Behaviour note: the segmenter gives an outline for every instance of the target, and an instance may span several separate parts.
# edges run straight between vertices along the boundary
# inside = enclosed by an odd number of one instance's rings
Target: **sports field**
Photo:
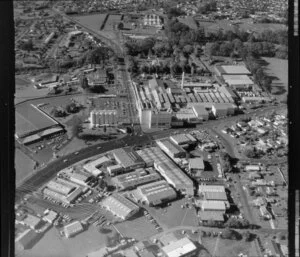
[[[96,31],[99,31],[102,24],[106,16],[106,14],[93,14],[95,15],[78,16],[74,18],[84,25]]]

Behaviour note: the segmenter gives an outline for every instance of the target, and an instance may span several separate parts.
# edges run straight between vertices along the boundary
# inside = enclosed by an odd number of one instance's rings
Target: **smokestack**
[[[184,73],[183,71],[182,76],[181,89],[183,89],[184,79]]]

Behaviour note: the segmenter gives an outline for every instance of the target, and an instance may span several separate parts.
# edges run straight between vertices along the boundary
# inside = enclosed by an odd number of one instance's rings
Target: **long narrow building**
[[[137,151],[137,154],[143,159],[147,166],[154,166],[157,171],[165,178],[167,182],[171,185],[177,190],[184,194],[190,195],[194,195],[194,189],[193,182],[176,164],[157,147],[149,147],[151,148],[146,148],[142,150]]]

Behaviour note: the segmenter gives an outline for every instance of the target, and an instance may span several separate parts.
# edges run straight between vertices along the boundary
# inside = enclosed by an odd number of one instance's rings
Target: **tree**
[[[87,89],[89,87],[88,83],[88,79],[84,76],[80,78],[80,82],[81,86],[83,89]]]
[[[248,231],[247,230],[244,234],[244,237],[246,242],[250,242],[253,241],[256,236],[255,234],[251,233]]]
[[[77,113],[80,109],[80,107],[74,103],[73,102],[69,104],[66,106],[66,111],[69,113]]]
[[[33,42],[30,38],[29,40],[25,42],[22,44],[21,44],[20,48],[23,50],[27,51],[31,51],[35,48],[33,46]]]
[[[65,110],[63,108],[59,107],[54,107],[51,112],[51,114],[55,117],[65,117],[67,114]]]
[[[123,22],[119,22],[117,26],[118,30],[123,30],[124,28],[124,23]]]
[[[267,91],[271,93],[272,87],[272,79],[269,77],[265,77],[262,82],[262,87]]]
[[[232,230],[228,228],[227,228],[223,230],[221,237],[224,239],[234,239],[234,235],[233,230]]]
[[[174,17],[179,17],[177,16],[185,15],[185,12],[182,10],[178,8],[174,7],[173,7],[169,9],[168,8],[167,13],[168,19],[170,19]]]
[[[215,42],[213,43],[207,43],[205,46],[205,53],[210,57],[215,56],[213,55],[218,55],[219,51],[220,51],[220,47],[219,43]]]

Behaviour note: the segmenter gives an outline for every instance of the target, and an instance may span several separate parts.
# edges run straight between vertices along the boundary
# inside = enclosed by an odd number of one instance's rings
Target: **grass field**
[[[243,240],[235,241],[237,240],[230,240],[211,238],[209,238],[205,237],[207,238],[202,238],[202,242],[204,246],[209,252],[211,255],[221,257],[238,256],[239,253],[249,254],[250,246],[251,248],[251,243],[246,242]]]
[[[82,23],[84,25],[85,25],[94,30],[99,31],[102,24],[106,16],[106,14],[97,14],[93,15],[79,16],[75,17],[75,19]]]
[[[23,179],[33,171],[33,167],[34,163],[31,159],[20,150],[18,149],[16,149],[15,154],[15,166],[16,174],[15,172],[16,183],[17,183]]]
[[[105,240],[106,235],[102,234],[97,231],[95,227],[91,226],[88,230],[83,232],[79,234],[73,238],[68,239],[60,237],[60,236],[56,228],[53,228],[47,232],[39,242],[31,249],[26,250],[16,254],[16,256],[29,257],[80,257],[85,256],[89,253],[94,251],[104,246]]]
[[[205,22],[200,22],[200,27],[204,27],[207,31],[211,32],[215,32],[219,30],[219,29],[228,30],[233,30],[237,27],[241,30],[245,30],[245,31],[249,30],[257,32],[260,32],[268,29],[273,30],[286,29],[286,26],[282,24],[275,24],[269,23],[271,24],[252,23],[251,24],[250,19],[246,19],[242,20],[239,20],[240,23],[236,25],[232,25],[232,21],[226,20],[221,20],[214,22],[209,22],[203,21]]]
[[[263,57],[262,59],[268,63],[264,68],[265,73],[272,78],[272,87],[273,85],[272,92],[273,94],[280,99],[286,97],[288,88],[288,60],[284,60],[276,58],[271,58]]]
[[[109,15],[108,19],[105,25],[104,30],[113,30],[113,25],[116,24],[121,21],[121,15]]]

